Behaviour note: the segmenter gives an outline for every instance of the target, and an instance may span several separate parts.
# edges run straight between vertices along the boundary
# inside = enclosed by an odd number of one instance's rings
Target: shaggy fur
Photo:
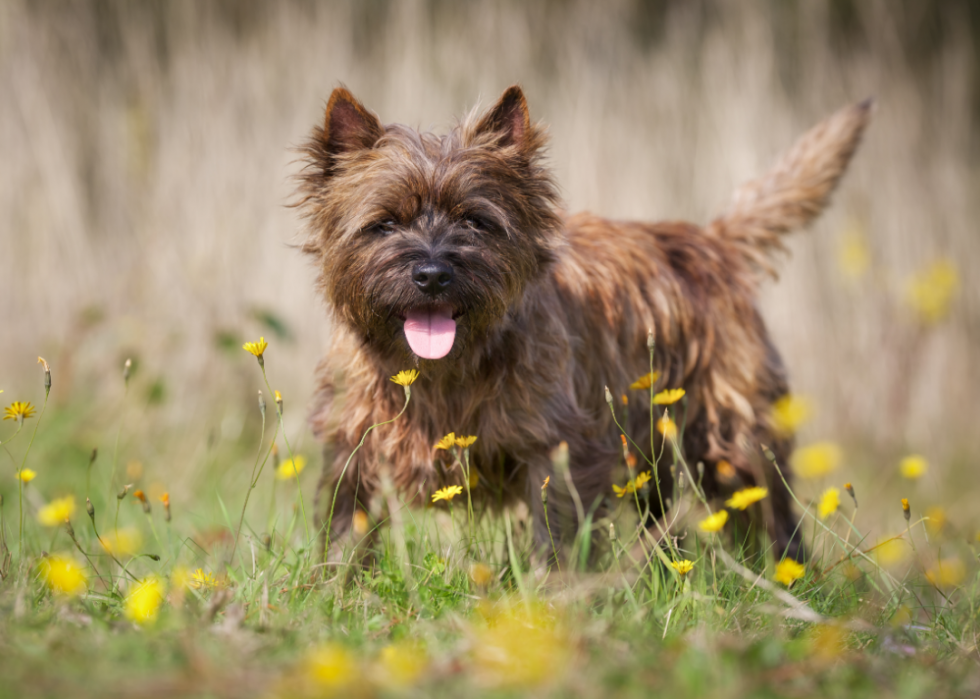
[[[604,396],[605,385],[617,397],[649,370],[648,331],[655,332],[657,388],[684,387],[688,397],[683,448],[689,464],[704,463],[703,487],[709,498],[722,498],[743,485],[766,485],[771,493],[758,510],[779,553],[800,556],[800,538],[787,489],[759,448],[764,443],[784,465],[792,447],[791,437],[777,434],[770,421],[771,404],[788,391],[785,371],[755,304],[760,281],[772,272],[772,253],[782,248],[782,233],[807,225],[823,209],[854,152],[871,113],[870,101],[843,109],[807,133],[767,175],[738,189],[728,211],[704,228],[683,222],[651,223],[612,221],[589,214],[565,215],[548,170],[542,166],[545,131],[530,120],[524,95],[515,85],[483,114],[473,112],[444,136],[382,123],[343,88],[333,91],[322,127],[316,128],[305,150],[307,165],[300,179],[300,205],[310,232],[304,248],[319,264],[319,285],[334,318],[333,344],[317,370],[317,389],[311,420],[316,435],[326,443],[327,461],[318,491],[318,517],[325,524],[335,489],[339,486],[330,539],[349,531],[356,508],[370,509],[386,469],[399,492],[421,504],[440,486],[462,483],[462,476],[433,445],[448,432],[478,435],[470,456],[481,483],[473,493],[494,508],[522,499],[530,506],[539,543],[548,541],[541,510],[540,485],[554,470],[550,452],[567,441],[571,478],[585,508],[605,509],[614,475],[624,478],[619,434]],[[431,259],[449,266],[455,276],[437,300],[451,306],[458,328],[451,353],[440,360],[419,359],[408,346],[402,325],[407,311],[435,302],[412,282],[412,268]],[[420,370],[407,411],[398,421],[372,431],[338,484],[342,468],[370,425],[394,418],[404,403],[403,389],[388,378],[407,367]],[[628,419],[628,435],[650,449],[650,417],[641,394],[634,392]],[[565,520],[565,536],[576,524],[569,493],[553,477],[552,525]],[[656,474],[665,493],[673,487],[668,457]],[[735,478],[720,478],[715,467],[723,459],[735,467]]]

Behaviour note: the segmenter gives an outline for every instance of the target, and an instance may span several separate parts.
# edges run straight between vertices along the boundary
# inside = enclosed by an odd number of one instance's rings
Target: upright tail
[[[870,121],[874,103],[872,98],[842,109],[805,133],[768,173],[739,187],[726,211],[709,225],[706,233],[725,238],[741,248],[747,259],[763,272],[775,275],[771,254],[784,250],[782,234],[806,225],[820,214],[858,147],[863,132]]]

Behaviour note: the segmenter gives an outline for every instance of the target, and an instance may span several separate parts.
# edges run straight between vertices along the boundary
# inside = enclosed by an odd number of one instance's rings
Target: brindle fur
[[[332,344],[317,370],[311,425],[326,445],[327,460],[318,489],[318,521],[324,526],[343,465],[369,426],[395,417],[404,402],[403,389],[388,378],[413,366],[420,371],[407,412],[396,422],[372,431],[340,481],[330,536],[335,542],[350,529],[356,507],[370,508],[385,468],[403,496],[421,505],[441,486],[462,483],[462,476],[433,445],[448,432],[478,435],[470,456],[481,482],[474,494],[496,508],[522,499],[531,509],[537,541],[547,543],[539,491],[544,478],[554,475],[550,452],[562,441],[568,442],[570,473],[585,508],[597,505],[601,515],[622,458],[617,430],[604,397],[604,385],[617,397],[649,369],[648,330],[655,331],[658,387],[684,387],[688,397],[683,448],[690,465],[703,461],[705,493],[716,501],[743,485],[764,484],[771,492],[759,510],[779,554],[802,555],[798,524],[787,489],[759,448],[765,443],[785,465],[793,439],[776,433],[769,418],[773,402],[788,392],[786,373],[755,303],[760,281],[772,272],[772,253],[782,248],[782,234],[807,224],[821,212],[854,152],[872,111],[870,101],[843,109],[807,133],[766,176],[739,188],[727,212],[704,228],[683,222],[651,223],[613,221],[588,214],[564,214],[549,171],[542,165],[545,131],[530,120],[523,92],[515,85],[484,113],[472,112],[446,135],[422,133],[401,125],[384,125],[343,87],[332,92],[324,120],[307,145],[298,201],[310,231],[304,248],[319,264],[319,285],[334,319]],[[457,312],[458,331],[451,354],[441,360],[421,360],[409,350],[401,324],[406,310],[432,303],[412,282],[412,266],[431,258],[451,265],[456,278],[441,298]],[[628,432],[638,445],[650,445],[650,416],[637,393],[629,408]],[[558,487],[548,505],[553,527],[576,517],[567,493]],[[724,459],[735,467],[736,479],[717,478],[716,464]],[[673,486],[667,459],[662,459],[658,477],[666,492]]]

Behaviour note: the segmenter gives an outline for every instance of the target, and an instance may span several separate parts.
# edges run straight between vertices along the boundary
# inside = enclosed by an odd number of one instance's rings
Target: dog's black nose
[[[430,260],[416,266],[413,270],[412,277],[414,282],[423,293],[434,296],[448,288],[453,279],[453,272],[451,267],[444,263]]]

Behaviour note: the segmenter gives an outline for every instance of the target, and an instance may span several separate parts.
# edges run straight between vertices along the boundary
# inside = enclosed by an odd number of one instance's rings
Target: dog
[[[302,249],[317,262],[319,288],[334,322],[331,346],[318,368],[310,425],[325,445],[326,463],[318,488],[317,518],[325,537],[338,543],[377,506],[384,477],[407,499],[422,504],[440,487],[463,483],[464,473],[436,443],[450,432],[478,437],[469,450],[470,467],[478,479],[472,496],[492,509],[523,501],[530,509],[536,542],[547,550],[549,539],[568,540],[587,509],[597,518],[608,511],[614,477],[625,472],[615,400],[654,365],[655,388],[684,388],[685,407],[672,406],[681,431],[678,444],[708,500],[718,502],[740,487],[760,485],[770,494],[755,507],[778,556],[803,557],[804,549],[788,486],[772,464],[785,465],[794,445],[792,436],[775,429],[771,406],[789,392],[786,371],[755,303],[761,281],[771,276],[786,233],[805,226],[822,211],[855,152],[873,110],[871,100],[842,109],[804,135],[767,174],[739,188],[724,213],[704,227],[682,222],[648,223],[610,220],[587,213],[566,214],[544,159],[544,127],[531,121],[522,88],[512,85],[487,111],[474,110],[443,136],[396,124],[385,125],[343,86],[332,91],[323,120],[304,147],[296,200],[309,234]],[[623,429],[653,467],[658,493],[671,493],[676,481],[672,458],[655,458],[664,451],[664,436],[651,428],[650,399],[634,394]],[[389,377],[412,367],[420,373],[401,417],[364,435],[372,425],[392,420],[404,407],[406,395]],[[569,488],[560,489],[551,452],[566,442]],[[550,478],[554,492],[547,524],[540,488]],[[662,498],[648,497],[651,522],[663,515]]]

